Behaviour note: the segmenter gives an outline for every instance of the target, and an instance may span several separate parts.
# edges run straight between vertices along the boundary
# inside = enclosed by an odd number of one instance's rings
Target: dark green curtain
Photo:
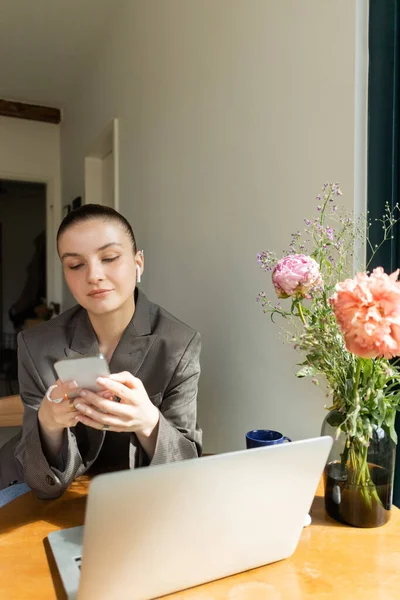
[[[368,96],[368,208],[373,226],[370,236],[373,245],[381,239],[382,227],[374,223],[374,218],[381,217],[387,201],[392,207],[400,201],[399,196],[399,126],[400,116],[399,93],[399,42],[399,8],[400,0],[370,0],[369,25],[369,73]],[[400,230],[398,226],[394,233],[394,239],[384,245],[377,254],[370,268],[380,265],[389,273],[400,267]],[[397,448],[394,496],[394,504],[400,507],[400,443]],[[396,420],[396,428],[400,441],[400,412]]]

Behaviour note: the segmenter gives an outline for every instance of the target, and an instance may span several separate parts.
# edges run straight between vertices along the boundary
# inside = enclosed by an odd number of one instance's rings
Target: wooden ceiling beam
[[[59,124],[61,120],[61,111],[55,108],[36,105],[0,99],[0,116],[11,117],[15,118],[45,122],[55,124]]]

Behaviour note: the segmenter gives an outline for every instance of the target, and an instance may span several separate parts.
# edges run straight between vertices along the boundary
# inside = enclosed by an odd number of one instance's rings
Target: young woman
[[[57,246],[67,284],[78,305],[58,317],[33,328],[22,331],[18,337],[20,395],[24,405],[23,431],[0,449],[0,490],[14,481],[23,481],[42,498],[57,498],[75,478],[89,469],[113,470],[165,463],[199,456],[201,452],[201,432],[196,423],[200,344],[200,335],[151,301],[135,286],[144,269],[144,255],[137,249],[132,228],[126,219],[113,209],[90,203],[70,212],[61,223],[57,236]],[[107,358],[112,376],[98,380],[104,392],[98,393],[79,389],[76,382],[55,381],[54,363],[62,358],[92,355],[100,352]],[[72,400],[67,395],[78,391],[78,396]]]

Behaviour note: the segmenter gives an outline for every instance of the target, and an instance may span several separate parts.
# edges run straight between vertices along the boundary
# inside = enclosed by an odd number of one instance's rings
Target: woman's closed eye
[[[109,263],[113,262],[119,258],[120,258],[120,255],[116,255],[118,256],[109,257],[105,257],[101,259],[103,263]],[[84,266],[84,263],[77,263],[79,264],[69,265],[68,264],[68,268],[71,270],[78,270]]]
[[[117,255],[117,256],[110,257],[106,257],[102,259],[102,263],[103,262],[109,263],[114,261],[121,257],[119,256],[121,255]]]

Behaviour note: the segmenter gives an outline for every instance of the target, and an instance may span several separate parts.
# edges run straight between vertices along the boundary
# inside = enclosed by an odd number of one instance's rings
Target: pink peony
[[[337,284],[335,293],[330,301],[337,320],[343,332],[347,349],[351,352],[363,358],[371,358],[380,357],[389,358],[400,355],[400,284],[397,280],[399,270],[389,275],[385,274],[383,268],[379,267],[373,270],[370,276],[365,273],[358,273],[354,279],[349,279]]]
[[[285,257],[278,261],[272,273],[272,280],[276,293],[279,298],[286,298],[292,296],[299,296],[307,298],[311,298],[311,292],[318,287],[322,287],[322,280],[318,264],[313,258],[302,254],[293,254]]]

